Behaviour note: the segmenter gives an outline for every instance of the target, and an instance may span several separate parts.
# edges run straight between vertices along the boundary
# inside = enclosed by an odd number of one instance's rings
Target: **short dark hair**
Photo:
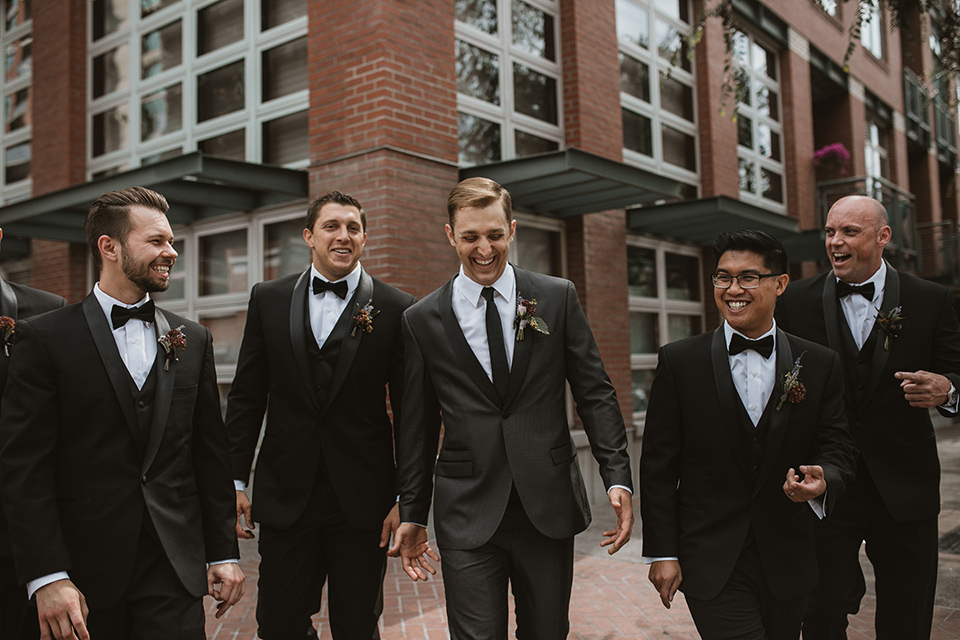
[[[333,190],[318,197],[312,201],[308,208],[305,223],[305,228],[313,232],[313,228],[323,206],[331,203],[338,204],[345,207],[350,206],[356,207],[359,212],[363,231],[366,232],[366,215],[362,206],[358,200],[352,196],[341,192],[337,190]]]
[[[780,241],[769,234],[756,230],[739,230],[737,231],[725,231],[719,234],[713,246],[713,250],[716,268],[722,255],[729,251],[747,251],[761,256],[765,267],[773,273],[783,274],[788,272],[788,260],[786,252]]]
[[[96,267],[99,272],[102,268],[102,260],[98,244],[99,238],[104,235],[114,239],[124,245],[133,226],[129,214],[129,209],[133,206],[142,206],[166,214],[169,206],[164,196],[140,185],[106,193],[100,196],[90,207],[84,220],[84,233]]]
[[[485,208],[499,202],[503,207],[508,225],[512,220],[512,200],[508,191],[499,184],[491,179],[482,177],[476,177],[463,180],[452,190],[448,198],[447,205],[450,226],[454,227],[455,214],[461,209],[470,207]]]

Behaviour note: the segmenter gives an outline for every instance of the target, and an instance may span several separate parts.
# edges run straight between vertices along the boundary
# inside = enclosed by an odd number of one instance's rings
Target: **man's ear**
[[[105,261],[118,262],[121,258],[121,244],[111,237],[106,235],[103,235],[98,238],[97,245],[102,258]]]
[[[451,245],[456,248],[456,242],[453,230],[450,224],[446,224],[445,227],[446,234]]]

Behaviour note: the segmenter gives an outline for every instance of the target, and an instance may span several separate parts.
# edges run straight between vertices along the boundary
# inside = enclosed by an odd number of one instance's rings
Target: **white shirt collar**
[[[729,348],[732,337],[735,334],[739,335],[748,340],[754,340],[753,338],[749,338],[729,325],[725,319],[723,325],[726,345],[729,353]],[[774,348],[770,355],[773,356],[776,352],[776,330],[777,328],[775,320],[773,320],[771,329],[758,338],[756,339],[761,339],[769,336],[773,336],[774,342]]]
[[[151,299],[149,293],[145,294],[143,298],[133,305],[124,303],[103,292],[99,285],[98,281],[94,287],[93,292],[111,327],[113,330],[111,313],[114,305],[120,306],[126,308],[132,308],[141,306]]]
[[[458,276],[454,281],[454,287],[475,307],[480,305],[481,293],[484,287],[466,276],[462,264]],[[511,264],[507,263],[504,271],[498,279],[492,286],[496,292],[500,294],[504,299],[509,301],[515,299],[516,281],[515,272]]]
[[[346,277],[339,280],[332,281],[321,274],[311,262],[311,281],[315,277],[327,282],[335,282],[346,281],[348,288],[348,293],[356,289],[359,283],[362,268],[359,260],[355,267]]]

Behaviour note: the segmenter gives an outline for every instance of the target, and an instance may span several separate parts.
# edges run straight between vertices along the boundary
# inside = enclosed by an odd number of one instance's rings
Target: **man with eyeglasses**
[[[887,214],[881,202],[865,196],[847,196],[837,201],[829,211],[825,227],[826,248],[832,271],[797,282],[778,304],[777,319],[782,327],[834,350],[840,357],[846,385],[846,414],[860,451],[856,478],[832,515],[815,529],[822,580],[812,595],[803,625],[804,640],[846,639],[847,615],[856,613],[866,589],[859,553],[862,542],[875,569],[877,602],[875,625],[877,640],[911,640],[930,637],[937,577],[940,464],[929,410],[936,407],[945,415],[955,415],[960,377],[960,334],[953,296],[947,288],[897,271],[883,260],[883,250],[892,237]]]
[[[786,254],[777,239],[758,231],[723,232],[715,242],[714,298],[724,322],[715,331],[662,346],[646,417],[640,464],[641,513],[645,561],[650,565],[649,578],[668,609],[678,588],[683,591],[699,633],[705,640],[735,638],[742,640],[797,640],[808,594],[818,580],[813,528],[817,519],[829,515],[853,475],[855,447],[843,414],[842,375],[838,356],[826,348],[780,331],[773,319],[776,302],[789,283]]]

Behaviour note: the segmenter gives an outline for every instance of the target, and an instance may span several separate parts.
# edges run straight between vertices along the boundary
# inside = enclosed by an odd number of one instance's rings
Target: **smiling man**
[[[632,529],[631,481],[625,430],[620,408],[572,283],[515,267],[508,262],[508,251],[516,231],[509,193],[493,180],[473,177],[458,184],[449,197],[446,233],[461,262],[460,274],[405,312],[406,378],[403,428],[397,431],[402,523],[392,553],[400,553],[406,571],[415,581],[434,571],[429,559],[439,560],[428,544],[426,526],[433,494],[437,541],[443,556],[443,576],[450,633],[452,639],[506,638],[508,580],[516,603],[517,636],[528,640],[565,638],[569,629],[568,612],[573,573],[573,537],[589,525],[591,513],[566,415],[565,389],[568,382],[619,524],[599,543],[613,553],[628,542]],[[437,456],[441,411],[444,431],[442,448]]]
[[[822,581],[812,595],[803,627],[804,640],[846,639],[847,616],[857,612],[866,587],[858,556],[862,542],[875,569],[877,601],[875,626],[878,640],[910,640],[930,638],[937,575],[940,465],[929,409],[936,407],[946,415],[955,415],[960,384],[960,335],[953,297],[947,288],[899,272],[883,260],[884,248],[892,238],[886,211],[881,203],[864,195],[840,198],[829,211],[825,227],[827,255],[833,270],[795,283],[781,299],[776,318],[785,329],[835,350],[843,362],[846,414],[860,450],[856,479],[830,518],[817,526],[817,545]]]
[[[0,423],[0,486],[17,571],[29,597],[35,597],[42,638],[99,640],[154,639],[203,639],[205,620],[201,596],[208,593],[219,600],[217,618],[242,597],[244,579],[239,567],[227,439],[221,417],[210,333],[203,326],[155,307],[149,293],[167,290],[176,255],[164,197],[140,186],[101,195],[89,210],[83,227],[100,279],[86,300],[19,324],[17,348],[13,350]]]
[[[841,371],[838,357],[828,349],[785,333],[773,321],[775,303],[788,285],[787,256],[777,239],[756,230],[721,233],[715,244],[714,299],[725,322],[715,331],[662,346],[646,417],[640,464],[641,512],[644,556],[650,567],[648,576],[668,609],[678,589],[682,590],[700,635],[703,639],[797,640],[808,594],[817,581],[813,530],[816,520],[830,514],[852,476],[855,451],[843,414]]]

